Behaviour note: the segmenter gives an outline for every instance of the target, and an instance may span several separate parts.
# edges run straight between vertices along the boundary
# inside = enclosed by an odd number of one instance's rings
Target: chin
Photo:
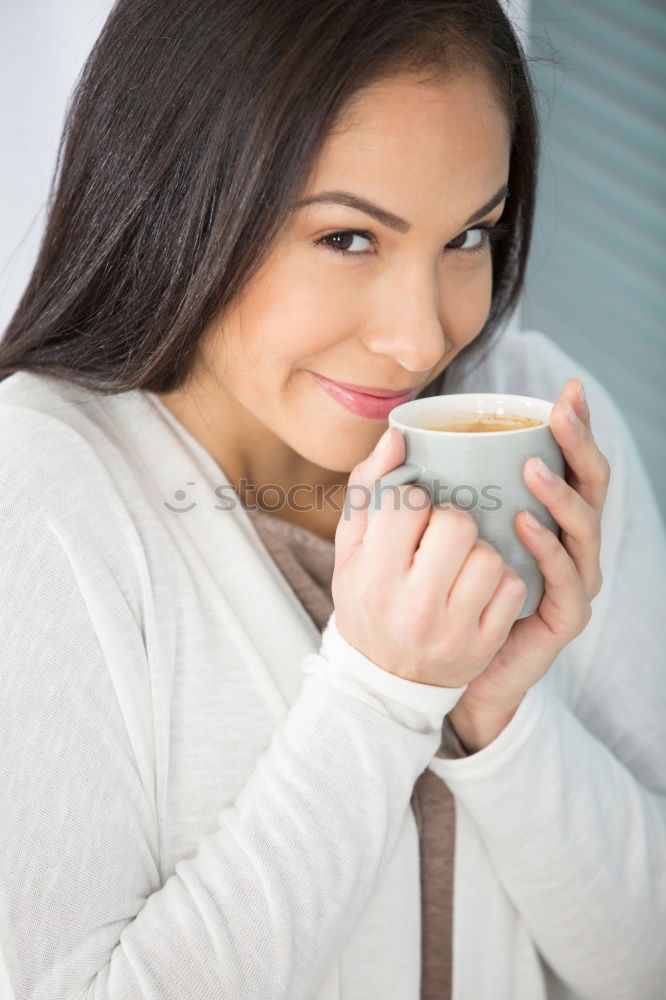
[[[381,428],[373,434],[353,435],[349,430],[336,434],[335,428],[323,426],[316,439],[297,443],[297,438],[291,446],[305,460],[322,469],[332,473],[349,474],[353,468],[370,454],[383,431]]]

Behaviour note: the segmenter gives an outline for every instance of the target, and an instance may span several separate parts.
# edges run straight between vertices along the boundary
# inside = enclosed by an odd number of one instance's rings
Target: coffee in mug
[[[543,425],[544,421],[533,418],[511,414],[490,414],[486,415],[466,414],[456,418],[441,425],[431,426],[427,429],[443,432],[468,433],[479,433],[508,431]]]

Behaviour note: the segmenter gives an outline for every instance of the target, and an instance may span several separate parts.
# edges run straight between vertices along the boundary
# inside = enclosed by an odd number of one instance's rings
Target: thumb
[[[342,513],[336,530],[335,541],[335,569],[344,564],[354,553],[362,542],[368,523],[368,509],[375,481],[402,463],[405,455],[405,445],[404,436],[398,428],[389,426],[379,440],[370,455],[351,470],[346,490]]]

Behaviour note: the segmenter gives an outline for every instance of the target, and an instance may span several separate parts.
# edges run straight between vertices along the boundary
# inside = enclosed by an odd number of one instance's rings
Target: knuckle
[[[506,598],[516,604],[523,602],[527,594],[527,586],[521,577],[512,570],[508,569],[503,575],[498,586],[498,590],[501,589]]]
[[[439,517],[445,517],[453,524],[459,526],[459,530],[466,530],[471,537],[478,537],[478,525],[470,513],[448,502],[446,504],[435,507],[434,509]]]
[[[507,580],[507,585],[517,594],[522,594],[523,598],[527,593],[527,586],[522,577],[513,570],[509,569],[506,574]]]
[[[512,571],[507,568],[503,558],[495,548],[483,539],[478,539],[474,550],[481,567],[489,574],[501,574]]]
[[[480,636],[483,646],[486,650],[492,656],[499,646],[503,645],[510,630],[512,622],[509,618],[502,619],[495,615],[490,621],[484,620]]]

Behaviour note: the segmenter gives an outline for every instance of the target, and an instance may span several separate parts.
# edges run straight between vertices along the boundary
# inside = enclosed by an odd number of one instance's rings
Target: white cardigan
[[[9,1000],[419,1000],[420,914],[417,830],[409,802],[415,779],[428,766],[448,784],[456,799],[453,919],[453,1000],[662,999],[666,996],[666,805],[665,534],[651,488],[624,418],[595,378],[540,332],[507,332],[464,388],[522,393],[555,400],[567,377],[583,377],[596,437],[613,470],[602,525],[603,588],[593,603],[593,619],[525,698],[509,726],[484,750],[463,759],[438,758],[441,723],[462,692],[405,681],[381,670],[341,639],[332,616],[322,637],[272,560],[218,465],[153,395],[134,392],[106,397],[22,372],[0,383],[1,540],[6,572],[0,602],[0,775],[0,998]]]

